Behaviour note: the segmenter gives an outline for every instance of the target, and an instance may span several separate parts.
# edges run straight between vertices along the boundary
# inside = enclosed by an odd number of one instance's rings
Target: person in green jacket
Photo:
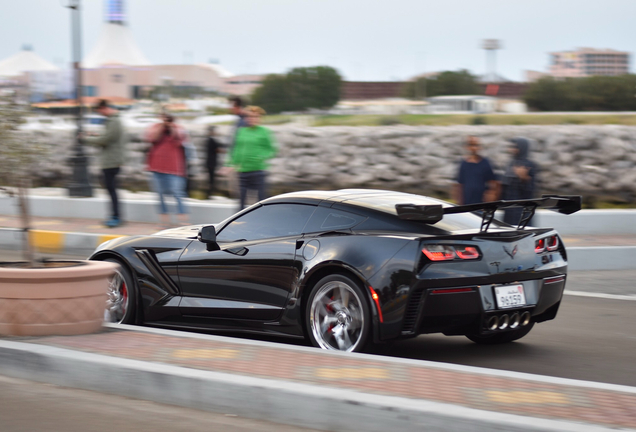
[[[102,100],[95,106],[94,111],[106,117],[105,128],[103,133],[95,137],[81,136],[86,144],[101,148],[100,158],[104,184],[111,198],[111,206],[112,214],[110,219],[106,220],[103,224],[108,227],[116,227],[122,224],[120,217],[116,178],[124,161],[124,155],[125,135],[119,114],[117,110],[109,106],[106,100]]]
[[[276,155],[275,143],[270,130],[260,125],[260,118],[265,112],[262,108],[255,106],[250,106],[245,109],[247,126],[238,129],[234,146],[232,149],[228,165],[234,167],[239,176],[240,210],[244,209],[248,190],[257,190],[259,202],[266,198],[267,161]]]

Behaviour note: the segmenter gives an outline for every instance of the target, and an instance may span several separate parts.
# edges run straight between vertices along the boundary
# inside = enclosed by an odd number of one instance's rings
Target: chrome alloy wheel
[[[310,311],[310,325],[314,338],[321,348],[330,350],[353,351],[357,347],[361,340],[364,327],[364,315],[361,300],[351,286],[341,281],[330,281],[320,288],[312,300]]]
[[[109,281],[107,296],[106,306],[104,314],[104,321],[112,323],[122,323],[129,305],[129,299],[128,290],[125,279],[119,270],[116,270],[114,275]]]

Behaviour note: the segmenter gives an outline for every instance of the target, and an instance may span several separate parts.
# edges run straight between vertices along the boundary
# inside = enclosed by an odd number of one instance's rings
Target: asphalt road
[[[584,380],[636,386],[636,369],[634,361],[636,357],[636,301],[627,301],[580,297],[567,295],[555,320],[537,324],[527,337],[513,343],[496,346],[476,345],[463,336],[424,335],[416,338],[374,348],[373,352],[377,354],[458,364],[505,370]]]

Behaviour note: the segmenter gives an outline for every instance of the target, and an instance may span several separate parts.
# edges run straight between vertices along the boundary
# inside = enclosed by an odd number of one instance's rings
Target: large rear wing
[[[542,195],[543,198],[522,200],[502,200],[490,202],[448,207],[436,205],[396,204],[395,208],[399,219],[419,221],[430,224],[438,223],[445,214],[451,214],[471,212],[479,212],[482,219],[480,231],[487,231],[497,210],[512,207],[519,207],[523,208],[517,229],[524,229],[534,214],[537,208],[543,208],[552,210],[568,215],[581,210],[581,196]]]

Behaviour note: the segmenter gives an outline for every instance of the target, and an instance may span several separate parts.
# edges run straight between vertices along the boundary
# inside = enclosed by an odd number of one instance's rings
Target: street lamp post
[[[67,7],[71,10],[72,32],[72,54],[75,74],[76,101],[78,106],[77,123],[77,132],[75,145],[73,151],[73,155],[70,159],[72,170],[72,178],[68,188],[70,197],[90,197],[94,195],[89,181],[88,168],[88,160],[85,154],[81,137],[82,131],[82,118],[83,114],[82,97],[81,54],[81,21],[80,0],[69,0]]]

